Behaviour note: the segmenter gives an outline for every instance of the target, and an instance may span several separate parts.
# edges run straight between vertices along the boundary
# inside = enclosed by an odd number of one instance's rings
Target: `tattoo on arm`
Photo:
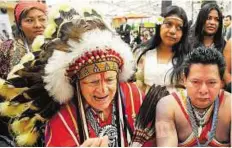
[[[173,122],[173,121],[157,121],[156,126],[156,138],[163,138],[172,137],[174,133],[175,134],[176,132],[175,126]]]
[[[173,147],[171,146],[177,147],[178,145],[178,141],[175,125],[173,121],[172,120],[166,121],[160,121],[158,120],[156,124],[156,138],[157,146],[160,147],[158,146]]]

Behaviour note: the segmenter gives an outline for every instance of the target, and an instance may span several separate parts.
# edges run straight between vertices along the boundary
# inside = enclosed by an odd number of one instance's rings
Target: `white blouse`
[[[149,86],[152,86],[153,84],[162,85],[166,85],[166,86],[170,85],[170,75],[173,67],[171,59],[167,64],[159,64],[158,61],[157,54],[157,50],[155,49],[151,50],[150,50],[145,54],[144,65],[144,83]]]

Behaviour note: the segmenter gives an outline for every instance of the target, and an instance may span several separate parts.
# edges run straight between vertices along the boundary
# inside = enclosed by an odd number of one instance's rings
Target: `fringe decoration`
[[[84,140],[88,139],[89,138],[89,134],[87,124],[85,112],[82,100],[83,100],[83,99],[80,93],[81,91],[79,88],[78,84],[79,84],[78,82],[76,86],[77,88],[77,92],[78,90],[77,95],[78,103],[78,107],[80,114],[81,118],[80,116],[81,120],[82,118],[81,123],[83,128],[83,132]]]
[[[135,126],[135,130],[133,134],[132,142],[131,146],[136,146],[136,147],[140,146],[141,147],[145,142],[149,140],[155,136],[155,128],[156,110],[156,106],[159,100],[165,96],[169,95],[169,93],[167,90],[166,86],[163,86],[163,87],[159,85],[157,87],[154,83],[154,86],[153,84],[145,97],[145,98],[141,106],[138,114],[136,118]]]

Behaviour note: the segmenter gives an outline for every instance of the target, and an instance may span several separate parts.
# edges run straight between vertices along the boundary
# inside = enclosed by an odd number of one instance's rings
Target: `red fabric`
[[[72,146],[70,147],[78,146],[75,142],[59,116],[55,115],[49,122],[47,125],[47,129],[45,132],[45,140],[46,146],[56,147],[56,146],[60,147],[61,146],[65,147]],[[134,106],[135,108],[135,112],[138,113],[140,106],[142,102],[139,100],[141,100],[139,91],[136,85],[134,84],[125,83],[121,83],[121,88],[125,97],[125,104],[126,112],[130,126],[134,129],[134,121],[132,118],[132,108],[130,95],[130,91],[129,87],[130,87],[133,95]],[[60,111],[66,122],[77,138],[79,143],[79,139],[78,134],[75,129],[71,116],[66,107],[63,107]],[[89,125],[90,133],[90,137],[96,137],[96,136],[93,130],[92,130]],[[71,109],[75,119],[76,118],[75,109],[73,105],[72,104]],[[111,123],[110,119],[109,119],[105,122],[107,123]]]
[[[172,94],[175,99],[178,103],[181,109],[184,114],[184,115],[188,121],[191,126],[191,123],[189,117],[182,104],[181,103],[181,102],[178,96],[174,91]]]
[[[61,147],[63,146],[72,147],[76,146],[76,144],[73,140],[67,129],[65,127],[60,117],[59,117],[57,113],[49,122],[47,125],[47,130],[45,134],[46,135],[45,138],[46,146],[53,147]],[[70,115],[66,107],[67,106],[63,106],[60,111],[60,112],[63,116],[66,122],[72,131],[76,131]],[[76,114],[75,109],[73,105],[70,105],[73,115],[76,116]],[[74,134],[77,134],[77,132],[74,132]]]
[[[202,140],[203,141],[207,141],[208,140],[207,137],[208,137],[207,135],[210,130],[211,130],[212,122],[212,116],[209,121],[206,125],[202,130],[202,132],[199,138],[200,144]],[[172,95],[173,95],[175,99],[178,103],[181,109],[184,114],[184,115],[190,124],[191,126],[191,123],[189,119],[189,116],[185,110],[184,107],[176,93],[172,93]],[[188,144],[182,145],[185,147],[191,147],[197,145],[197,141],[195,137],[194,139],[192,139]],[[224,98],[224,91],[222,91],[219,97],[219,108],[221,104],[221,103]],[[209,143],[209,146],[221,146],[220,143],[216,143],[214,139]]]
[[[22,12],[25,10],[32,9],[30,8],[35,7],[39,9],[45,13],[46,13],[46,9],[47,9],[46,5],[42,3],[33,1],[22,1],[18,3],[15,7],[14,14],[15,12],[15,19],[17,20],[15,20],[18,25],[19,23],[19,18]]]
[[[199,141],[207,141],[207,137],[206,139],[208,133],[211,129],[212,125],[212,118],[210,118],[208,123],[206,124],[202,130],[202,132],[199,138]]]
[[[127,116],[129,117],[127,118],[129,123],[132,128],[133,131],[134,129],[134,120],[132,116],[133,112],[132,111],[132,106],[131,99],[133,100],[135,109],[135,113],[137,114],[142,103],[140,102],[139,97],[139,91],[136,85],[132,83],[126,83],[122,83],[121,86],[122,89],[124,93],[126,100],[124,100],[125,102],[126,110],[126,114],[131,116]],[[134,99],[131,98],[130,94],[130,90],[129,87],[133,90],[132,91],[132,96]],[[129,86],[128,88],[128,84],[129,84]],[[143,95],[142,96],[144,99]]]

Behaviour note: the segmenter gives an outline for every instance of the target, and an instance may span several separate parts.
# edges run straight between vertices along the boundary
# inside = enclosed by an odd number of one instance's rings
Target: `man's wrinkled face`
[[[117,72],[113,71],[105,71],[107,72],[103,72],[90,75],[80,81],[80,86],[82,94],[84,97],[87,104],[88,104],[95,109],[102,111],[106,110],[110,105],[112,101],[114,98],[117,88]]]

